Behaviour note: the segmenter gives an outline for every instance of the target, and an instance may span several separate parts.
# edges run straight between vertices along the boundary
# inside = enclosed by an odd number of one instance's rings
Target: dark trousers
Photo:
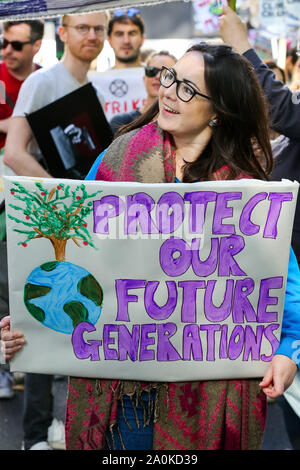
[[[53,397],[52,390],[53,375],[39,374],[25,373],[24,396],[23,425],[24,437],[24,446],[26,450],[36,443],[42,441],[47,441],[48,428],[52,422]],[[0,241],[0,319],[9,314],[8,284],[7,261],[7,245],[5,241]],[[9,371],[8,364],[0,364],[0,370]]]
[[[24,404],[23,426],[24,434],[24,444],[25,450],[27,450],[36,443],[42,441],[47,441],[48,428],[52,422],[53,416],[52,412],[53,408],[53,398],[52,391],[53,375],[25,373]]]

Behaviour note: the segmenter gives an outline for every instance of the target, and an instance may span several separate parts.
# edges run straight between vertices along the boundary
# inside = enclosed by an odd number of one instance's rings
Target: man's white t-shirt
[[[22,84],[12,116],[15,117],[23,117],[27,114],[34,112],[72,92],[76,90],[82,86],[68,71],[62,62],[58,62],[58,63],[48,68],[42,68],[31,74]],[[40,150],[33,136],[30,142],[28,148],[29,153],[39,160],[40,158]],[[98,98],[102,106],[104,105],[104,99],[97,89],[96,90]]]

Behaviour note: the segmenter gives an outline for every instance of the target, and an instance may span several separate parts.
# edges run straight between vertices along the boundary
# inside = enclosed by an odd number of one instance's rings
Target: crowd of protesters
[[[25,115],[40,109],[86,84],[90,67],[103,48],[106,36],[115,54],[115,68],[144,67],[144,83],[147,97],[143,107],[129,113],[115,116],[110,123],[117,140],[98,158],[87,177],[89,179],[107,179],[102,165],[110,166],[110,158],[114,158],[120,141],[124,148],[130,144],[129,135],[139,136],[140,128],[144,129],[142,138],[170,135],[174,143],[176,161],[172,181],[179,182],[219,179],[222,168],[222,179],[235,179],[241,177],[280,180],[284,178],[300,181],[299,106],[295,105],[293,91],[298,90],[298,56],[289,54],[285,71],[274,62],[262,62],[250,44],[245,26],[229,7],[224,7],[220,33],[225,45],[215,46],[203,44],[190,48],[182,58],[176,58],[165,50],[153,51],[142,61],[141,57],[145,36],[145,26],[138,9],[119,10],[109,15],[105,12],[62,16],[59,35],[64,45],[64,54],[61,60],[52,67],[43,69],[33,62],[42,43],[43,21],[18,21],[3,23],[2,60],[0,67],[0,82],[6,85],[0,89],[6,103],[0,106],[0,123],[1,173],[51,178]],[[96,405],[106,417],[102,424],[103,431],[97,438],[98,449],[108,449],[115,442],[117,449],[159,449],[158,429],[163,430],[169,441],[180,440],[183,449],[205,449],[201,442],[188,443],[186,436],[169,421],[169,426],[152,413],[166,402],[162,392],[167,388],[181,414],[178,384],[145,384],[119,381],[116,392],[106,406],[98,400]],[[244,409],[244,403],[236,394],[237,389],[248,390],[247,430],[239,423],[237,434],[229,436],[231,416],[224,411],[217,431],[222,437],[210,448],[223,449],[255,449],[260,447],[264,430],[251,412],[251,406],[260,402],[260,423],[265,420],[265,401],[283,396],[298,372],[298,365],[292,359],[292,350],[282,347],[262,380],[223,381],[192,382],[197,398],[194,404],[198,412],[190,424],[197,434],[197,418],[202,410],[202,393],[209,393],[218,400],[222,394],[240,409]],[[56,446],[48,443],[48,430],[53,423],[52,375],[26,373],[24,379],[23,450],[49,450]],[[293,289],[287,289],[286,297],[284,334],[300,339],[300,312],[295,310],[300,304],[300,207],[298,203],[294,224],[288,280]],[[21,333],[10,330],[6,251],[5,206],[2,200],[0,219],[1,248],[0,299],[0,324],[7,362],[22,348],[26,340]],[[66,423],[67,449],[78,449],[81,434],[82,418],[89,411],[89,398],[84,394],[85,381],[72,378],[69,390]],[[218,139],[218,148],[222,148],[222,135],[230,119],[230,128],[244,134],[245,152],[241,161],[236,154],[227,155],[227,161],[240,171],[232,173],[229,163],[220,166],[220,158],[211,149],[210,142]],[[128,430],[123,416],[125,403],[126,412],[131,413],[132,402],[125,398],[136,393],[143,402],[140,408],[134,408],[135,419],[146,411],[149,415],[148,425]],[[13,386],[14,378],[7,363],[0,368],[0,399],[10,399],[14,396]],[[230,95],[230,89],[236,90],[248,79],[251,87],[243,105],[233,112],[235,97]],[[241,128],[241,120],[232,117],[234,113],[242,115],[253,101],[259,114],[248,117],[251,125]],[[288,432],[291,418],[300,432],[299,410],[293,410],[285,400],[284,407]],[[88,389],[95,391],[101,381],[101,389],[109,393],[112,387],[111,380],[89,380]],[[177,115],[178,125],[173,128],[168,117],[170,113]],[[156,164],[157,148],[149,148],[149,157]],[[217,401],[210,401],[206,420],[217,406]],[[299,450],[299,437],[291,432],[290,439]],[[135,181],[144,182],[147,177],[141,171]],[[70,408],[78,407],[77,416],[70,418]],[[157,181],[171,182],[163,175],[157,175]],[[125,156],[119,154],[119,163],[126,166]],[[226,79],[234,81],[234,87],[226,88]],[[65,448],[63,435],[56,448]],[[249,172],[246,160],[252,161],[253,173]],[[98,99],[103,106],[104,96],[97,90]],[[251,150],[249,144],[254,138],[258,146]],[[270,108],[263,99],[258,82],[262,88]],[[222,65],[223,79],[218,74],[218,64]],[[210,80],[203,73],[204,68],[210,70]],[[242,434],[247,434],[247,446],[243,444]],[[109,415],[109,407],[117,410],[114,416]],[[232,149],[235,145],[235,137],[233,132]],[[192,140],[186,145],[186,135]],[[271,171],[273,158],[276,163]],[[229,75],[233,68],[237,73]],[[89,449],[87,443],[81,448]]]

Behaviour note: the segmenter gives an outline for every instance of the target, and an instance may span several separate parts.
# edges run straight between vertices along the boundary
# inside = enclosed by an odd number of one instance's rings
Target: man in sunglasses
[[[145,38],[144,32],[145,28],[144,23],[138,10],[134,8],[130,8],[129,10],[117,10],[112,17],[109,23],[108,30],[108,41],[115,54],[115,62],[114,69],[119,69],[129,67],[140,67],[141,65],[140,50],[144,42]]]
[[[34,71],[39,67],[33,63],[34,56],[40,50],[44,29],[44,25],[42,21],[12,21],[3,23],[3,36],[0,42],[0,46],[3,60],[0,67],[0,150],[4,147],[10,117],[17,99],[20,88],[24,80]]]

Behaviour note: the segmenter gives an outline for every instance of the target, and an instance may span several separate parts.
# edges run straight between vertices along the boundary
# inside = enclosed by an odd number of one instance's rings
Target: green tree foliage
[[[50,240],[54,247],[56,255],[57,251],[63,251],[60,257],[56,256],[56,259],[60,260],[64,259],[65,246],[68,240],[72,240],[77,246],[81,247],[81,244],[95,248],[92,238],[88,230],[87,218],[93,209],[93,203],[87,200],[94,198],[103,191],[98,191],[92,194],[88,194],[84,184],[79,185],[72,191],[69,185],[62,183],[49,190],[39,182],[35,182],[36,190],[32,191],[28,191],[24,186],[17,182],[13,182],[14,186],[11,190],[11,194],[20,205],[8,204],[13,210],[21,212],[23,216],[17,217],[8,213],[9,218],[18,224],[22,224],[25,228],[20,230],[16,228],[13,230],[23,236],[22,240],[17,244],[27,246],[27,243],[38,238],[45,238]]]

